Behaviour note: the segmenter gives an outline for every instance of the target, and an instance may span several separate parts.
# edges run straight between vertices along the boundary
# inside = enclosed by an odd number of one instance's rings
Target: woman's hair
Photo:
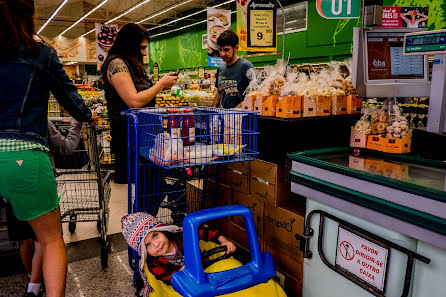
[[[102,68],[102,71],[105,72],[111,60],[117,57],[123,58],[128,64],[129,62],[131,68],[134,73],[140,76],[147,76],[143,63],[143,58],[140,46],[141,42],[145,39],[149,40],[149,35],[147,31],[143,29],[140,25],[132,23],[128,23],[121,28],[118,33],[113,45],[109,51],[108,56]]]
[[[34,13],[34,0],[0,0],[0,59],[7,58],[15,54],[21,49],[25,54],[34,56],[39,54],[39,50],[40,48],[37,41],[32,37],[35,35],[34,26],[34,21],[33,17]]]

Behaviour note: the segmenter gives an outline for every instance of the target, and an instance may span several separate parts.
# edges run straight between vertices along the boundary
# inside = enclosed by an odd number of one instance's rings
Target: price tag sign
[[[275,1],[263,0],[252,0],[249,4],[247,13],[248,25],[247,47],[251,47],[264,48],[276,47],[276,11],[277,9]]]
[[[427,55],[442,54],[446,53],[446,30],[438,30],[434,31],[429,31],[410,33],[405,34],[404,43],[404,55]]]
[[[205,68],[203,66],[199,66],[201,67],[198,67],[198,78],[204,78],[205,76]]]
[[[155,62],[153,68],[154,79],[152,79],[156,82],[159,81],[159,66],[158,62]]]

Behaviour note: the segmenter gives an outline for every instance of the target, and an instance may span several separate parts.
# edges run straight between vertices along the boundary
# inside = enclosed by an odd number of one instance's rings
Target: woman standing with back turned
[[[50,90],[62,106],[78,121],[90,121],[94,118],[66,74],[55,50],[44,43],[35,41],[33,14],[34,14],[34,0],[1,0],[0,5],[0,162],[0,193],[10,204],[17,218],[30,223],[43,250],[43,273],[48,297],[64,297],[67,262],[65,246],[63,241],[56,183],[48,155],[48,144],[45,139],[47,127],[47,113],[49,94]]]

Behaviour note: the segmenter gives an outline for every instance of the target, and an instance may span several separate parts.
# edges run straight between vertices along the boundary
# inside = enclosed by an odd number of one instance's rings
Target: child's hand
[[[184,270],[185,266],[184,265],[178,270],[180,271]]]
[[[236,246],[229,240],[225,237],[224,236],[220,236],[218,239],[220,242],[222,246],[226,246],[227,248],[227,249],[226,253],[229,254],[235,252],[236,248]]]

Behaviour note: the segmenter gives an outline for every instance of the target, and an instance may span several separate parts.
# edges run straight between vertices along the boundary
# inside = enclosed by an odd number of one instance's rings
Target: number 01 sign
[[[264,0],[251,0],[247,9],[247,26],[248,30],[247,39],[247,46],[250,47],[262,48],[263,47],[267,48],[276,47],[276,4],[274,1]]]

